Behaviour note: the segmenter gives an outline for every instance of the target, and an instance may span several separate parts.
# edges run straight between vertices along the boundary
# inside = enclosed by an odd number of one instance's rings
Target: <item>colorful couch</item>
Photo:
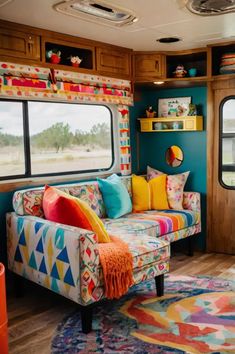
[[[83,331],[88,333],[91,328],[91,305],[104,298],[103,274],[99,259],[97,237],[93,232],[78,228],[45,220],[42,207],[42,200],[44,188],[34,188],[14,192],[13,202],[14,212],[7,213],[7,231],[8,265],[10,270],[19,275],[56,292],[72,300],[81,305]],[[158,295],[163,294],[163,276],[169,269],[170,243],[183,238],[196,234],[201,231],[200,212],[200,193],[190,192],[184,192],[184,210],[177,210],[151,211],[129,214],[117,219],[105,219],[105,208],[100,190],[96,181],[56,186],[67,193],[85,200],[102,220],[110,234],[116,235],[127,243],[133,256],[133,276],[135,284],[155,277]],[[131,195],[131,177],[123,177],[122,180]]]

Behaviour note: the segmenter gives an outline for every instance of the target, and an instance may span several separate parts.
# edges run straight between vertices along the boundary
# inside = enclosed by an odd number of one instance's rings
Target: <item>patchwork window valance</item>
[[[106,77],[52,69],[11,63],[0,62],[0,95],[6,97],[17,97],[34,99],[70,101],[99,102],[126,105],[133,105],[133,96],[131,90],[131,82],[127,80],[123,80]]]

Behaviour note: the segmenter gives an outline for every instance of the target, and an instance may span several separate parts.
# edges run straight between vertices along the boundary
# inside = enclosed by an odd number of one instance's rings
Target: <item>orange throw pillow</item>
[[[45,186],[45,191],[43,197],[43,208],[46,219],[56,222],[85,229],[90,230],[97,234],[99,243],[106,242],[110,242],[109,236],[102,222],[96,214],[90,207],[87,203],[78,198],[71,196],[66,193],[61,191],[54,187],[49,186]]]

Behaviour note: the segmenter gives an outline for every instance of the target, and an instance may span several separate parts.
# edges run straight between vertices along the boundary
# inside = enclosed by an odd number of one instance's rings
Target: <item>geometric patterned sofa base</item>
[[[86,333],[91,330],[92,314],[92,304],[96,303],[104,298],[103,275],[100,265],[99,255],[97,245],[97,238],[94,233],[86,230],[61,224],[57,224],[46,220],[42,223],[40,218],[31,216],[18,216],[15,212],[7,214],[7,238],[8,260],[8,268],[15,273],[72,300],[81,305],[81,310],[83,330]],[[155,239],[143,233],[136,243],[136,235],[129,234],[125,239],[133,256],[133,274],[134,284],[154,278],[156,279],[157,292],[160,297],[163,293],[163,278],[165,273],[169,271],[170,246],[167,241]]]

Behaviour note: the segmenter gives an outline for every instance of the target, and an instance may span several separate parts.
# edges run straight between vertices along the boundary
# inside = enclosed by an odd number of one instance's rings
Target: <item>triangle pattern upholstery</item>
[[[72,274],[71,269],[70,267],[69,267],[66,273],[64,278],[64,282],[74,287],[75,285]]]
[[[19,246],[17,246],[14,258],[15,261],[18,262],[23,263],[23,261]]]
[[[44,224],[40,222],[36,222],[34,226],[35,233],[37,233],[43,225]]]
[[[41,263],[39,267],[39,271],[45,274],[48,274],[47,271],[45,260],[45,259],[43,256]]]
[[[64,248],[59,254],[57,257],[57,259],[63,262],[68,263],[69,263],[69,260],[67,250],[65,246]]]
[[[20,234],[19,243],[20,245],[25,246],[26,246],[26,242],[24,228],[23,228]]]
[[[51,274],[50,274],[52,277],[57,279],[60,280],[59,274],[56,263],[55,262],[52,268]]]
[[[42,239],[42,237],[41,237],[37,245],[36,250],[41,253],[44,253],[44,249]]]
[[[35,256],[34,252],[34,250],[31,254],[29,262],[29,266],[34,269],[37,270],[37,265]]]

